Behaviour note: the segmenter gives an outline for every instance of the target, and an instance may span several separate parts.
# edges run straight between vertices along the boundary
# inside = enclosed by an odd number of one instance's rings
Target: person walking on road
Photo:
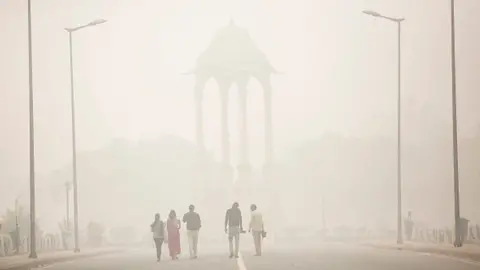
[[[153,237],[155,244],[157,257],[157,261],[158,263],[161,259],[162,247],[164,241],[165,233],[165,226],[164,222],[160,219],[160,214],[157,213],[155,216],[155,220],[154,221],[151,225],[151,230],[153,233]]]
[[[170,257],[174,260],[178,259],[178,255],[181,253],[180,238],[180,232],[181,224],[179,220],[178,220],[176,216],[176,212],[172,209],[169,214],[169,218],[167,222],[168,242]]]
[[[201,227],[201,219],[199,214],[195,212],[195,206],[190,204],[189,208],[189,212],[185,213],[183,217],[183,222],[186,223],[187,234],[188,238],[189,246],[190,258],[193,259],[197,259],[198,257],[198,250],[197,245],[198,247],[198,241],[199,231]]]
[[[239,210],[239,205],[236,201],[229,210],[226,211],[225,220],[225,233],[228,233],[229,247],[230,254],[230,258],[238,258],[239,250],[240,233],[244,233],[242,221],[242,216],[240,208]],[[233,241],[235,241],[235,250],[233,245]]]
[[[257,256],[261,256],[262,252],[262,242],[263,238],[265,235],[263,217],[261,213],[257,210],[257,206],[253,203],[250,208],[251,210],[251,219],[249,225],[249,232],[251,232],[253,237],[255,249],[255,255]]]

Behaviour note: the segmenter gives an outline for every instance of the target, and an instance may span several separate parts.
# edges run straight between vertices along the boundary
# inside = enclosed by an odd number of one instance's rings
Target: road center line
[[[241,253],[239,253],[239,257],[237,259],[237,263],[239,270],[247,270],[247,269],[244,262],[243,257]]]

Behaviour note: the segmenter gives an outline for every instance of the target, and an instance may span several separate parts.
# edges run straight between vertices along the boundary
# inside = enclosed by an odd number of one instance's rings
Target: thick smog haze
[[[65,29],[86,24],[96,19],[104,19],[108,22],[72,32],[75,97],[80,229],[95,221],[111,228],[121,224],[135,227],[141,234],[146,233],[156,211],[165,219],[170,209],[176,209],[181,218],[191,202],[204,212],[227,208],[237,199],[245,213],[252,202],[263,206],[266,224],[276,217],[282,225],[322,229],[322,221],[331,229],[338,226],[396,229],[397,223],[397,29],[395,23],[363,14],[363,10],[375,10],[386,16],[406,18],[401,24],[401,117],[403,216],[410,211],[419,225],[452,228],[454,221],[450,15],[449,1],[431,0],[125,0],[32,0],[32,37],[37,215],[39,226],[46,232],[54,232],[65,218],[65,182],[72,182],[72,125],[70,86],[69,34]],[[272,75],[272,128],[275,177],[267,181],[261,171],[269,164],[264,93],[260,80],[251,78],[247,86],[247,158],[253,172],[249,182],[230,181],[241,177],[237,166],[243,163],[240,91],[236,84],[229,90],[228,127],[233,178],[219,181],[216,169],[223,165],[221,103],[219,87],[214,78],[207,81],[203,94],[203,132],[209,169],[197,159],[195,92],[195,74],[185,74],[195,70],[197,60],[220,31],[229,27],[244,29],[278,73]],[[0,0],[0,205],[2,210],[14,208],[16,198],[27,213],[29,204],[29,146],[27,1]],[[476,30],[480,22],[478,0],[457,0],[456,16],[457,97],[461,215],[475,224],[480,221],[479,195],[480,95],[478,91],[480,63],[480,40]],[[222,225],[222,212],[203,217],[208,230]],[[268,186],[275,186],[275,204],[281,214],[273,214],[270,207]],[[323,213],[309,220],[302,220],[313,211]],[[210,171],[207,177],[199,176],[201,170]],[[227,194],[224,200],[216,196],[218,192]]]

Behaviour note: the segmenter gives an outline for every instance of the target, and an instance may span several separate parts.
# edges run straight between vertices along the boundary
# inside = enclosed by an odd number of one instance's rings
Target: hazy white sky
[[[148,0],[32,0],[33,24],[33,45],[37,171],[46,173],[70,161],[71,149],[68,34],[62,29],[86,23],[97,18],[105,18],[109,23],[74,33],[74,56],[77,115],[78,149],[97,149],[116,136],[133,140],[158,137],[163,134],[174,134],[193,140],[194,134],[192,99],[193,78],[179,75],[193,66],[196,58],[219,28],[226,26],[231,16],[240,27],[246,28],[277,69],[285,73],[274,78],[274,135],[277,148],[282,148],[293,142],[315,137],[327,131],[339,132],[348,135],[395,135],[396,73],[396,28],[394,24],[366,16],[360,12],[365,9],[372,9],[391,16],[404,16],[406,20],[403,25],[403,89],[405,132],[410,139],[442,134],[450,136],[449,0],[178,0],[172,1]],[[28,174],[28,77],[26,0],[0,0],[0,122],[2,128],[0,143],[1,175],[3,179],[26,178]],[[480,22],[478,16],[479,0],[457,0],[458,72],[460,132],[463,136],[478,129],[478,95],[475,88],[480,81],[475,71],[480,69],[479,55],[475,50],[480,47],[475,28]],[[252,83],[249,88],[249,122],[252,162],[261,165],[263,148],[262,95],[258,84]],[[218,154],[220,129],[218,96],[215,83],[210,82],[205,100],[206,144]],[[236,91],[231,92],[231,121],[232,147],[236,147]],[[234,149],[232,161],[236,160]]]

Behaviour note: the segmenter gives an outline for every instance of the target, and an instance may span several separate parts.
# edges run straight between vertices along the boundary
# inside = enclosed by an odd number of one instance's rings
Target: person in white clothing
[[[262,254],[262,241],[265,234],[264,227],[263,217],[261,213],[257,210],[257,206],[253,203],[250,208],[251,210],[251,218],[249,226],[249,232],[251,232],[253,237],[254,241],[256,256],[261,256]]]

